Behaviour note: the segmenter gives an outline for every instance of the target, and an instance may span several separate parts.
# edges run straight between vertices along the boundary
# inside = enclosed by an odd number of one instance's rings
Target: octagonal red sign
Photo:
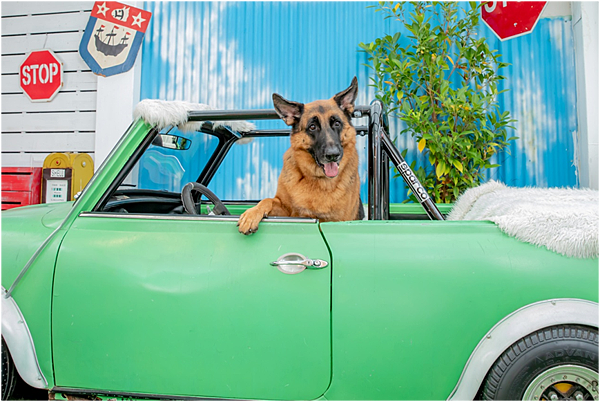
[[[51,101],[61,88],[63,83],[63,69],[62,64],[56,56],[51,50],[44,49],[30,52],[21,65],[19,71],[19,78],[21,87],[32,102],[46,102]]]
[[[483,20],[494,32],[501,40],[503,40],[530,33],[534,28],[547,2],[543,1],[487,1],[481,9],[481,16]]]

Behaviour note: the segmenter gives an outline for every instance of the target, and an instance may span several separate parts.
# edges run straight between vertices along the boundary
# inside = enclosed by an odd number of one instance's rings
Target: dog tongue
[[[338,164],[335,162],[331,162],[324,165],[324,169],[326,176],[332,178],[338,175]]]

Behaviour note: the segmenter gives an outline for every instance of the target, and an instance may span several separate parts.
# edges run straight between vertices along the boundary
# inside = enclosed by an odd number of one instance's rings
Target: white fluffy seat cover
[[[542,246],[566,256],[581,258],[591,258],[598,257],[599,251],[598,237],[599,215],[599,198],[597,190],[564,188],[512,188],[494,180],[466,191],[459,198],[447,218],[449,220],[488,220],[496,223],[503,232],[518,239],[538,246]]]

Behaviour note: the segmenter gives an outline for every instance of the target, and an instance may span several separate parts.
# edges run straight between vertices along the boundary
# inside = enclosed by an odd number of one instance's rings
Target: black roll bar
[[[254,110],[196,110],[188,112],[188,121],[214,121],[237,120],[275,120],[280,118],[274,109],[258,109]]]
[[[372,102],[370,110],[369,135],[369,161],[368,165],[369,171],[369,211],[368,220],[389,219],[389,161],[391,160],[431,220],[444,220],[443,216],[408,164],[404,160],[402,156],[389,137],[385,130],[389,130],[382,102],[378,100]]]
[[[435,204],[431,199],[410,167],[405,161],[386,133],[389,129],[386,116],[382,102],[376,99],[370,106],[356,106],[353,114],[354,118],[368,117],[368,127],[355,127],[359,135],[368,135],[368,170],[369,174],[368,191],[368,220],[389,220],[389,164],[391,160],[431,220],[445,220]],[[274,109],[259,109],[255,110],[239,110],[235,111],[217,110],[204,110],[190,111],[187,118],[192,121],[262,120],[276,120],[281,119]],[[229,149],[239,137],[230,134],[228,139],[221,137],[223,144],[216,160],[211,164],[211,168],[202,172],[199,178],[201,184],[207,185]],[[242,134],[247,137],[264,136],[282,136],[289,135],[290,130],[254,130]]]

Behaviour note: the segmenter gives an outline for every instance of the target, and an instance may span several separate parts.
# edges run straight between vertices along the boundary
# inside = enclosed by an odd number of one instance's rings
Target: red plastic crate
[[[3,167],[1,171],[2,180],[1,185],[2,192],[1,197],[1,209],[6,210],[11,208],[40,203],[42,168],[10,167]]]

